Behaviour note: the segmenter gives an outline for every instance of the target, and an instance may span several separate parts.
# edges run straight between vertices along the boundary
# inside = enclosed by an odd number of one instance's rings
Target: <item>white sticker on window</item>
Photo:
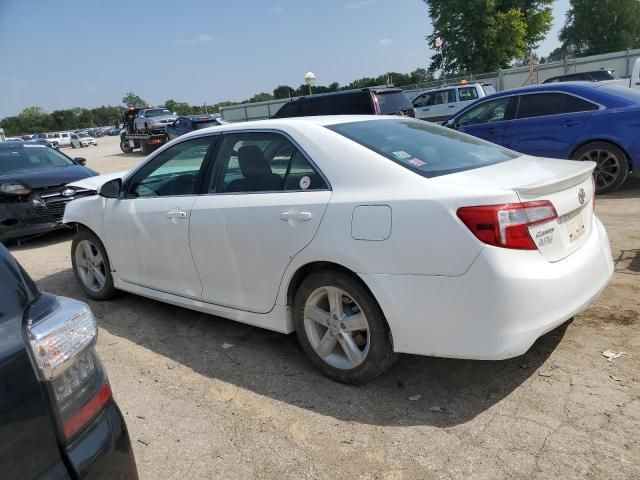
[[[308,189],[309,188],[311,184],[311,180],[309,176],[304,176],[300,179],[299,184],[300,188],[304,190]]]
[[[413,157],[408,153],[404,151],[395,151],[391,153],[398,159],[405,159]]]

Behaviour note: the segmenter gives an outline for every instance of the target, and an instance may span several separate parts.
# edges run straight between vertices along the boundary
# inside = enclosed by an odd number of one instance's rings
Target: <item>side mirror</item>
[[[79,164],[80,165],[85,166],[86,164],[86,159],[81,157],[77,157],[73,159],[75,163]]]
[[[120,178],[116,178],[107,182],[100,187],[98,191],[99,195],[105,198],[119,198],[121,193],[122,185],[122,181]]]
[[[444,125],[449,128],[456,129],[457,129],[457,126],[455,120],[449,119],[449,121],[448,119]]]

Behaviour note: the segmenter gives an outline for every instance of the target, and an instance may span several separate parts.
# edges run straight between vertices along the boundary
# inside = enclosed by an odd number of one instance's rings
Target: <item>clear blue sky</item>
[[[347,83],[356,78],[378,75],[388,71],[408,72],[418,67],[428,67],[430,53],[423,38],[432,30],[423,0],[325,0],[321,1],[279,0],[100,0],[0,0],[0,118],[19,113],[25,106],[38,105],[48,111],[64,108],[120,104],[123,95],[131,90],[155,105],[171,98],[195,104],[244,99],[260,91],[270,92],[280,84],[301,85],[305,71],[314,71],[320,84]],[[557,0],[554,6],[555,22],[554,29],[538,51],[545,56],[557,45],[557,32],[563,23],[569,0]]]

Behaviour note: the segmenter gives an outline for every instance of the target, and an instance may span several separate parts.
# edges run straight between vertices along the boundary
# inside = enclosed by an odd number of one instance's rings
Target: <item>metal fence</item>
[[[491,84],[499,91],[540,83],[551,77],[559,75],[603,69],[615,70],[617,78],[630,78],[635,60],[640,58],[640,49],[635,49],[586,57],[565,59],[561,61],[529,66],[510,68],[481,74],[450,77],[437,79],[429,82],[402,87],[411,100],[426,90],[463,81],[472,82],[481,82]],[[224,107],[220,110],[223,120],[231,122],[238,122],[271,118],[288,99],[275,100]]]

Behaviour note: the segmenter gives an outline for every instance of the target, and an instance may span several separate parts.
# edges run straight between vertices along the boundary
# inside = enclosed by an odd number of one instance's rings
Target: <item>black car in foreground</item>
[[[271,118],[282,118],[327,115],[398,115],[415,117],[415,111],[412,102],[400,88],[375,88],[371,87],[355,90],[347,90],[300,97],[283,105]]]
[[[73,199],[92,193],[88,191],[68,188],[64,185],[68,183],[99,174],[84,166],[85,160],[81,158],[72,159],[64,154],[38,142],[17,142],[15,143],[0,143],[0,241],[40,234],[59,228],[66,228],[61,222],[66,204]]]
[[[0,244],[0,477],[4,480],[56,479],[138,479],[137,470],[125,422],[112,396],[110,385],[95,348],[97,325],[89,306],[81,302],[40,292],[30,278],[5,248]]]
[[[176,119],[176,121],[166,127],[166,134],[169,140],[172,140],[180,136],[192,131],[215,126],[221,125],[225,123],[220,118],[209,115],[190,115],[188,116],[181,116]]]

